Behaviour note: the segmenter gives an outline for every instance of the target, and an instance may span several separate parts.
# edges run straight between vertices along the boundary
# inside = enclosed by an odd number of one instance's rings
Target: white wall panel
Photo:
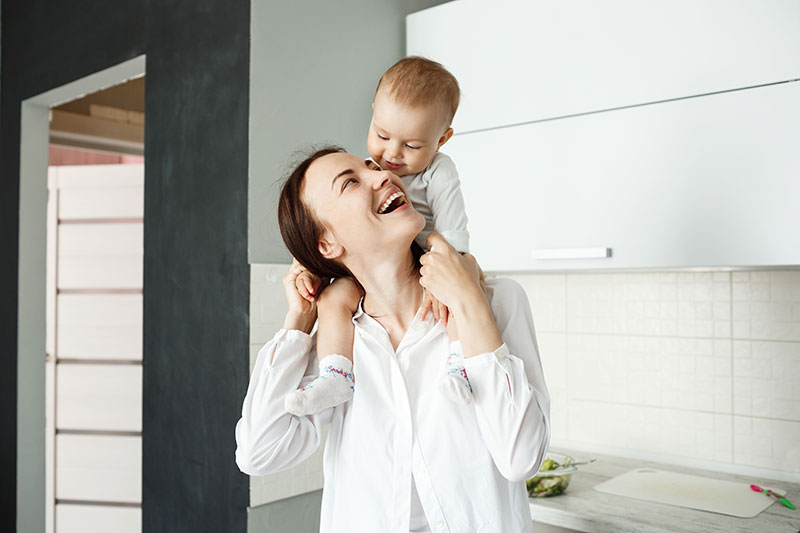
[[[142,366],[136,365],[58,364],[57,370],[56,427],[62,429],[140,431],[142,426]]]
[[[143,186],[144,164],[127,164],[125,165],[112,165],[62,166],[57,168],[59,187],[59,219],[128,218],[143,218],[144,191]]]
[[[143,223],[122,223],[120,224],[59,224],[58,251],[58,285],[60,289],[125,288],[142,288],[143,250]]]
[[[56,485],[56,497],[61,500],[79,500],[136,503],[141,502],[141,437],[114,436],[56,435],[56,462],[57,466]]]
[[[688,0],[652,1],[630,0],[505,0],[495,1],[463,0],[439,6],[407,16],[407,53],[423,55],[441,62],[458,78],[463,94],[462,103],[454,123],[455,133],[579,113],[800,78],[799,0]]]
[[[445,147],[456,163],[461,176],[471,235],[471,249],[485,270],[787,265],[800,264],[800,243],[796,228],[800,227],[800,156],[797,148],[800,137],[800,83],[785,84],[457,136]],[[536,249],[611,247],[614,255],[609,259],[537,260],[531,256]]]
[[[142,347],[142,294],[59,294],[58,301],[57,355],[62,358],[119,359],[141,359]]]
[[[141,533],[141,508],[62,504],[58,504],[56,508],[56,525],[58,533]]]

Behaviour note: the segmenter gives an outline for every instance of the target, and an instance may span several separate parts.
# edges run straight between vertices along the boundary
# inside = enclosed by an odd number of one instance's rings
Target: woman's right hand
[[[317,303],[315,295],[321,284],[321,280],[310,272],[294,258],[288,274],[282,279],[288,305],[288,309],[284,324],[284,329],[295,329],[310,333],[317,316]]]

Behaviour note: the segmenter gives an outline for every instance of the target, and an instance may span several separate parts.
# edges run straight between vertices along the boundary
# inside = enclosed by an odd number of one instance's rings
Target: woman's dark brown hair
[[[323,257],[318,248],[318,242],[325,229],[321,223],[302,200],[302,194],[306,172],[313,162],[326,155],[346,152],[342,147],[328,146],[317,150],[301,161],[290,174],[284,185],[280,195],[278,207],[278,220],[282,238],[292,256],[296,259],[312,273],[324,280],[342,277],[353,277],[350,272],[342,263]],[[425,252],[415,241],[412,245],[412,251],[418,267],[419,257]]]
[[[292,256],[296,259],[312,273],[323,279],[350,276],[349,270],[340,263],[322,256],[318,249],[318,242],[324,231],[323,225],[310,211],[302,200],[302,194],[306,172],[312,163],[318,159],[329,154],[346,152],[343,148],[335,146],[329,146],[317,150],[300,162],[290,174],[284,185],[279,199],[278,210],[278,221],[283,240]]]

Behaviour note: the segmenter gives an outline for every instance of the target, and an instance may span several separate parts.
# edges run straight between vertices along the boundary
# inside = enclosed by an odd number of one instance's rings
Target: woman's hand
[[[477,292],[483,293],[480,282],[482,273],[473,257],[468,254],[463,256],[458,252],[438,233],[432,232],[428,237],[427,243],[430,251],[423,255],[420,259],[421,267],[420,272],[421,276],[420,283],[439,301],[452,310],[464,301],[465,297],[473,298]]]
[[[282,279],[288,305],[288,309],[284,324],[284,329],[295,329],[310,333],[317,316],[317,309],[316,294],[321,284],[321,280],[310,272],[294,258],[288,274]]]
[[[503,342],[499,332],[486,294],[482,287],[482,273],[473,257],[468,255],[462,256],[437,233],[431,233],[428,239],[430,251],[421,257],[420,283],[448,307],[457,326],[457,333],[462,345],[465,358],[496,350]]]

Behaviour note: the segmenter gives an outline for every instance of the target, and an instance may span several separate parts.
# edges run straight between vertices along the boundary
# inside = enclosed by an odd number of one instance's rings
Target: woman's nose
[[[391,182],[390,175],[390,171],[382,171],[377,174],[375,179],[373,182],[373,190],[379,190],[383,188]]]

